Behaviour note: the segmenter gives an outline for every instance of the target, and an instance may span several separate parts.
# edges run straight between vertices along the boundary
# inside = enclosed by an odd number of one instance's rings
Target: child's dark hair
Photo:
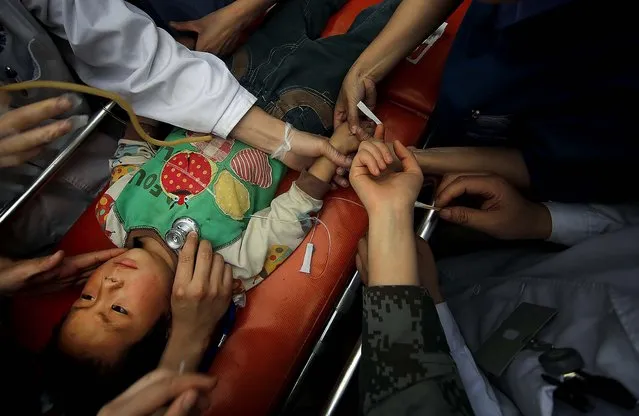
[[[60,409],[66,416],[85,415],[95,415],[102,406],[124,391],[145,374],[157,367],[166,346],[170,320],[167,316],[163,315],[143,338],[126,351],[120,361],[114,364],[107,364],[94,359],[78,357],[74,357],[62,351],[59,346],[60,329],[64,320],[54,330],[52,338],[43,355],[43,363],[45,387],[56,409]]]

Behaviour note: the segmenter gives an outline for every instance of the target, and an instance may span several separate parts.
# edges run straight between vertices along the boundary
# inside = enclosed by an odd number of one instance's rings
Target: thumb
[[[171,22],[169,23],[171,27],[177,31],[182,32],[192,32],[199,33],[199,26],[196,21],[187,21],[183,22]]]
[[[489,228],[490,214],[480,210],[466,207],[457,206],[455,207],[449,207],[441,209],[439,216],[443,219],[450,222],[467,227],[486,232]]]
[[[356,134],[356,130],[359,126],[359,115],[357,106],[357,102],[350,99],[348,99],[347,120],[352,134]]]
[[[352,159],[342,154],[337,150],[326,140],[322,140],[322,155],[339,167],[348,168],[352,165]]]
[[[384,141],[385,139],[385,126],[382,124],[380,124],[376,126],[374,134],[374,139],[380,141]]]
[[[64,257],[64,252],[60,250],[49,256],[27,260],[20,263],[14,271],[15,275],[20,277],[25,278],[49,271],[60,265]]]

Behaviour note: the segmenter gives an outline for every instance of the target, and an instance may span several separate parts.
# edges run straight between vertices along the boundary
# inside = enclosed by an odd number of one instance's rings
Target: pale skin
[[[348,122],[349,128],[353,129],[360,124],[358,115],[357,102],[362,101],[370,108],[374,108],[376,101],[376,85],[403,59],[431,33],[444,22],[447,17],[461,2],[457,0],[404,0],[398,7],[386,26],[374,40],[362,53],[350,69],[343,82],[334,111],[334,125],[337,126],[344,122]]]
[[[0,295],[12,295],[18,293],[36,294],[57,291],[84,283],[87,277],[101,264],[124,253],[125,249],[111,249],[74,256],[67,256],[62,249],[51,255],[38,258],[22,260],[16,260],[0,257]]]
[[[391,154],[383,142],[362,142],[353,162],[350,174],[350,181],[369,214],[368,281],[369,286],[392,285],[419,285],[419,280],[413,222],[413,206],[423,182],[423,175],[414,156],[399,142],[393,142],[394,149],[402,165],[401,172],[385,171]]]
[[[68,133],[73,129],[73,122],[69,119],[57,121],[42,127],[43,122],[58,116],[70,110],[73,106],[73,102],[67,95],[49,99],[13,110],[9,110],[10,96],[6,93],[0,91],[0,168],[19,165],[37,156],[45,146]]]
[[[143,377],[120,395],[106,405],[99,411],[98,416],[114,416],[118,415],[139,416],[156,415],[158,411],[165,416],[180,416],[193,415],[195,411],[200,414],[197,410],[205,411],[208,407],[208,401],[204,398],[215,386],[218,380],[214,377],[194,373],[182,374],[164,369],[157,369]]]
[[[207,52],[218,55],[228,55],[235,50],[242,31],[276,2],[270,0],[238,0],[197,20],[182,22],[171,22],[171,26],[176,30],[182,32],[190,32],[198,35],[194,45],[194,50]]]

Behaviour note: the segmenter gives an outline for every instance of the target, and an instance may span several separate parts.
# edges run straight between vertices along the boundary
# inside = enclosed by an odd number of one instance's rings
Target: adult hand
[[[372,111],[376,103],[376,89],[375,82],[372,78],[362,75],[354,66],[349,71],[344,80],[334,108],[334,127],[336,128],[344,122],[348,122],[349,127],[354,134],[354,128],[360,126],[357,104],[362,100]]]
[[[245,13],[238,3],[233,3],[197,20],[182,22],[170,22],[171,27],[180,32],[193,32],[197,34],[197,39],[195,45],[195,50],[200,51],[207,52],[218,55],[228,55],[234,51],[240,38],[241,31],[251,22],[250,14]]]
[[[58,138],[70,132],[73,128],[77,128],[86,123],[86,119],[81,116],[55,122],[39,127],[41,123],[60,115],[73,108],[77,99],[72,95],[64,95],[5,112],[1,109],[8,109],[9,97],[6,93],[0,92],[0,167],[16,166],[36,156],[42,149],[46,145]]]
[[[118,416],[122,415],[133,416],[141,416],[154,415],[157,410],[161,411],[167,403],[171,403],[164,416],[173,416],[192,415],[199,397],[201,400],[216,386],[217,378],[196,374],[186,374],[180,375],[175,372],[164,369],[158,369],[148,374],[136,382],[132,386],[106,405],[99,411],[98,416]],[[200,404],[206,410],[207,406]]]
[[[366,141],[361,143],[359,150],[353,162],[350,173],[350,182],[366,208],[367,212],[371,215],[383,208],[389,206],[396,208],[400,211],[407,210],[412,211],[415,202],[423,182],[423,174],[413,154],[403,145],[398,140],[393,143],[394,152],[402,164],[402,172],[384,172],[393,161],[393,156],[384,142]]]
[[[352,160],[348,157],[340,152],[331,144],[327,138],[296,130],[292,131],[291,148],[283,157],[282,162],[290,168],[297,171],[301,171],[310,167],[315,159],[319,157],[324,156],[339,167],[346,168],[351,166]]]
[[[172,331],[171,336],[197,348],[206,348],[215,327],[230,305],[232,290],[232,273],[231,266],[225,263],[222,256],[213,252],[210,242],[204,240],[198,243],[197,233],[191,233],[180,253],[173,289],[171,302],[172,320]]]
[[[546,239],[550,237],[552,230],[552,221],[549,211],[543,204],[535,203],[527,200],[511,185],[503,178],[492,175],[446,175],[437,189],[436,205],[442,208],[439,214],[441,218],[454,223],[470,227],[501,239]],[[461,206],[455,206],[454,200],[463,195],[470,195],[480,197],[483,201],[478,209]]]
[[[343,123],[333,131],[334,133],[330,141],[337,150],[343,154],[348,154],[354,152],[358,149],[360,142],[368,140],[384,141],[385,133],[385,129],[384,125],[376,125],[372,122],[368,123],[364,122],[362,127],[357,127],[354,134],[352,134],[347,124]],[[339,187],[346,188],[350,186],[348,179],[348,169],[339,166],[331,183],[333,191]],[[342,144],[337,144],[334,140],[336,135],[347,135],[351,136],[347,138],[348,145],[342,148]],[[349,147],[352,143],[353,147]]]
[[[8,259],[0,259],[0,295],[7,295],[20,292],[34,294],[52,292],[83,283],[95,268],[107,261],[124,253],[127,249],[110,249],[69,257],[65,257],[64,251],[58,251],[52,255],[33,259],[13,261]]]

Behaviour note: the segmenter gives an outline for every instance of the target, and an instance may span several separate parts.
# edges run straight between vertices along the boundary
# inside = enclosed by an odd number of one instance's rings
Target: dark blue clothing
[[[167,23],[171,21],[187,21],[199,19],[207,15],[232,3],[235,0],[141,0],[151,6],[153,10],[163,21]],[[155,20],[156,16],[152,16]],[[146,6],[144,9],[147,10]]]
[[[266,18],[260,27],[234,55],[226,60],[231,71],[243,87],[257,97],[256,105],[275,117],[290,123],[297,129],[327,137],[333,129],[333,110],[344,78],[355,61],[384,28],[402,0],[385,0],[362,11],[356,18],[347,33],[324,38],[320,37],[330,17],[342,7],[347,0],[289,0],[279,2]]]
[[[639,32],[636,28],[630,2],[625,0],[600,1],[584,0],[542,0],[538,7],[513,9],[517,4],[489,4],[476,1],[470,7],[460,28],[446,65],[439,99],[429,126],[428,146],[510,146],[522,150],[531,178],[533,191],[538,198],[565,201],[607,201],[637,198],[639,187],[634,185],[620,193],[617,184],[636,178],[635,159],[639,152],[635,121],[639,111]]]

